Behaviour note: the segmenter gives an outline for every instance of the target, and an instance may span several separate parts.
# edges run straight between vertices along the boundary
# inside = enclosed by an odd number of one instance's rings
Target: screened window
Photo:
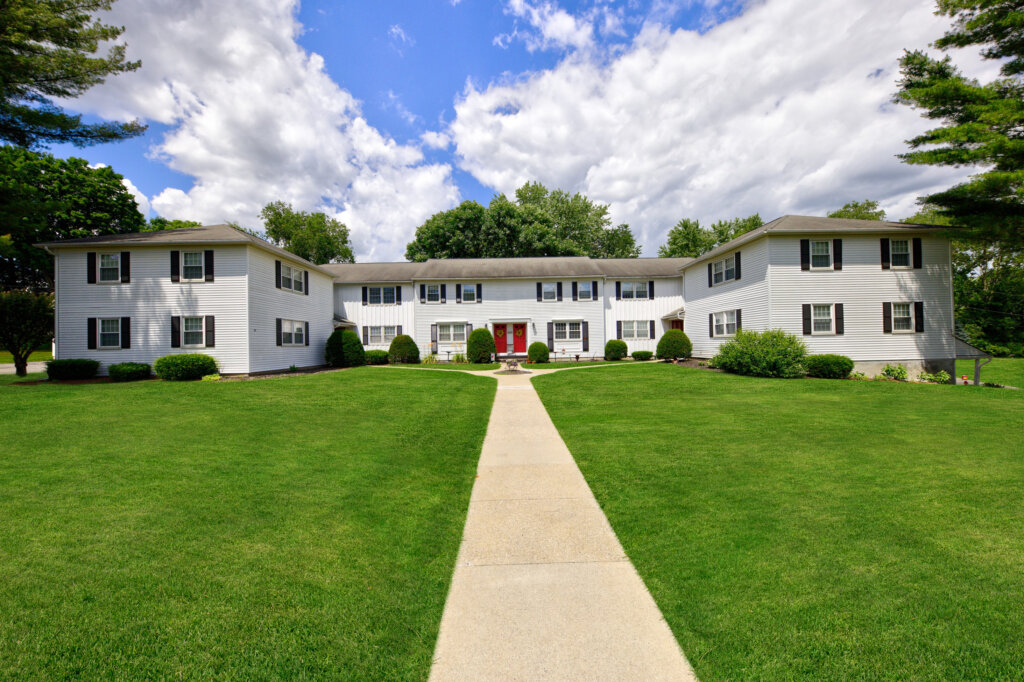
[[[383,343],[383,328],[380,326],[370,326],[368,333],[369,343],[372,344],[379,345]]]
[[[101,282],[109,282],[120,281],[120,254],[100,254],[99,259],[100,263],[99,274],[99,278]]]
[[[470,303],[476,302],[477,298],[476,284],[468,284],[462,286],[462,298],[463,302]]]
[[[622,335],[624,339],[630,339],[635,338],[635,332],[634,321],[622,321]]]
[[[570,340],[577,340],[581,339],[581,322],[570,322],[568,332]]]
[[[712,278],[713,284],[720,284],[735,279],[735,255],[712,263]]]
[[[589,301],[594,299],[594,293],[592,290],[592,282],[580,282],[578,285],[578,300],[583,301]]]
[[[568,338],[567,323],[563,322],[554,322],[554,336],[555,340],[567,340]]]
[[[440,284],[427,284],[427,302],[432,303],[439,303],[441,299],[440,294]]]
[[[383,334],[384,342],[388,344],[397,336],[397,326],[383,326]]]
[[[646,281],[639,282],[627,281],[622,283],[621,287],[622,299],[644,299],[648,298],[648,285]]]
[[[282,263],[281,272],[281,288],[291,290],[300,293],[304,291],[304,275],[305,271]]]
[[[891,242],[891,265],[894,267],[910,267],[910,249],[909,240],[899,240],[893,239]]]
[[[181,278],[184,280],[203,280],[204,276],[204,261],[202,252],[182,252],[182,267]]]
[[[543,283],[542,295],[543,301],[555,301],[557,298],[557,283]]]
[[[828,241],[811,241],[811,264],[812,268],[829,268],[832,266],[831,257],[831,243]]]
[[[893,331],[913,331],[912,308],[910,303],[892,303]]]
[[[715,336],[730,336],[735,335],[737,327],[736,320],[736,310],[718,312],[714,314],[715,332]]]
[[[99,331],[99,348],[121,348],[120,332],[121,324],[120,318],[112,318],[110,319],[101,319]]]
[[[833,332],[833,305],[816,304],[812,306],[812,332],[818,334],[825,334]]]
[[[183,346],[190,347],[204,346],[204,317],[183,317]]]

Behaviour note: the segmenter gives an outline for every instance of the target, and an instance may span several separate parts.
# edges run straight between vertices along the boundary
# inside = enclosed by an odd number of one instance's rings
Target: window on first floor
[[[834,332],[834,317],[833,312],[834,308],[832,304],[812,304],[812,333],[817,334],[830,334]]]
[[[368,340],[370,344],[377,345],[390,344],[397,334],[397,327],[392,325],[386,325],[382,326],[372,326],[368,327]]]
[[[438,341],[444,343],[461,343],[466,341],[466,323],[442,323],[438,325]]]
[[[182,345],[186,347],[196,347],[205,346],[205,341],[204,326],[205,318],[200,316],[198,317],[182,317],[183,330]]]
[[[832,267],[831,250],[831,242],[826,240],[821,241],[811,241],[811,267],[815,269],[827,269]]]
[[[474,303],[477,299],[477,289],[476,284],[464,284],[462,287],[462,301],[466,303]]]
[[[305,346],[305,322],[294,320],[282,320],[282,345]]]
[[[121,348],[121,343],[120,333],[121,331],[121,318],[107,318],[99,320],[99,348]]]
[[[649,338],[649,326],[650,322],[647,320],[630,320],[622,322],[622,335],[623,339],[645,339]]]
[[[731,310],[714,313],[714,326],[715,324],[714,334],[716,337],[723,336],[730,336],[735,335],[737,328],[737,310]]]
[[[908,332],[913,331],[913,309],[911,303],[892,303],[892,329],[897,332],[903,331]]]
[[[622,281],[621,294],[622,299],[648,299],[648,281]]]
[[[120,267],[120,253],[112,253],[110,254],[99,254],[99,281],[104,282],[121,282]]]

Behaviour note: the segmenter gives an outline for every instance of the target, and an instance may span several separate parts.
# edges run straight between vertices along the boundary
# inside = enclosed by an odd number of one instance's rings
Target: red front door
[[[671,320],[671,328],[681,330],[679,331],[684,331],[684,320]]]
[[[525,354],[527,349],[526,340],[526,323],[517,323],[512,325],[513,331],[513,350],[515,354]]]
[[[494,327],[494,336],[496,349],[496,353],[501,354],[507,353],[507,325],[495,325]]]

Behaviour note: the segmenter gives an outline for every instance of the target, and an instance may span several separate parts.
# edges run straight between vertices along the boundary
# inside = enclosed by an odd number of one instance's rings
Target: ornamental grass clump
[[[484,328],[479,328],[473,330],[470,334],[467,343],[467,350],[466,355],[469,362],[473,364],[481,364],[490,363],[492,358],[496,353],[496,348],[493,336],[490,331]]]
[[[530,363],[549,363],[549,349],[546,343],[538,341],[531,344],[528,349],[528,358]]]
[[[777,329],[760,332],[754,331],[738,330],[733,339],[722,345],[713,361],[714,366],[728,372],[750,376],[780,378],[797,378],[803,376],[804,371],[802,362],[806,354],[806,347],[796,336]]]

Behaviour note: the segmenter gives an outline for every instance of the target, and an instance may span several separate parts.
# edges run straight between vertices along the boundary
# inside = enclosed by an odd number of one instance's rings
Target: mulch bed
[[[693,358],[681,361],[677,360],[674,364],[684,367],[719,372],[724,372],[724,370],[713,368],[708,365],[706,360],[701,360]]]

